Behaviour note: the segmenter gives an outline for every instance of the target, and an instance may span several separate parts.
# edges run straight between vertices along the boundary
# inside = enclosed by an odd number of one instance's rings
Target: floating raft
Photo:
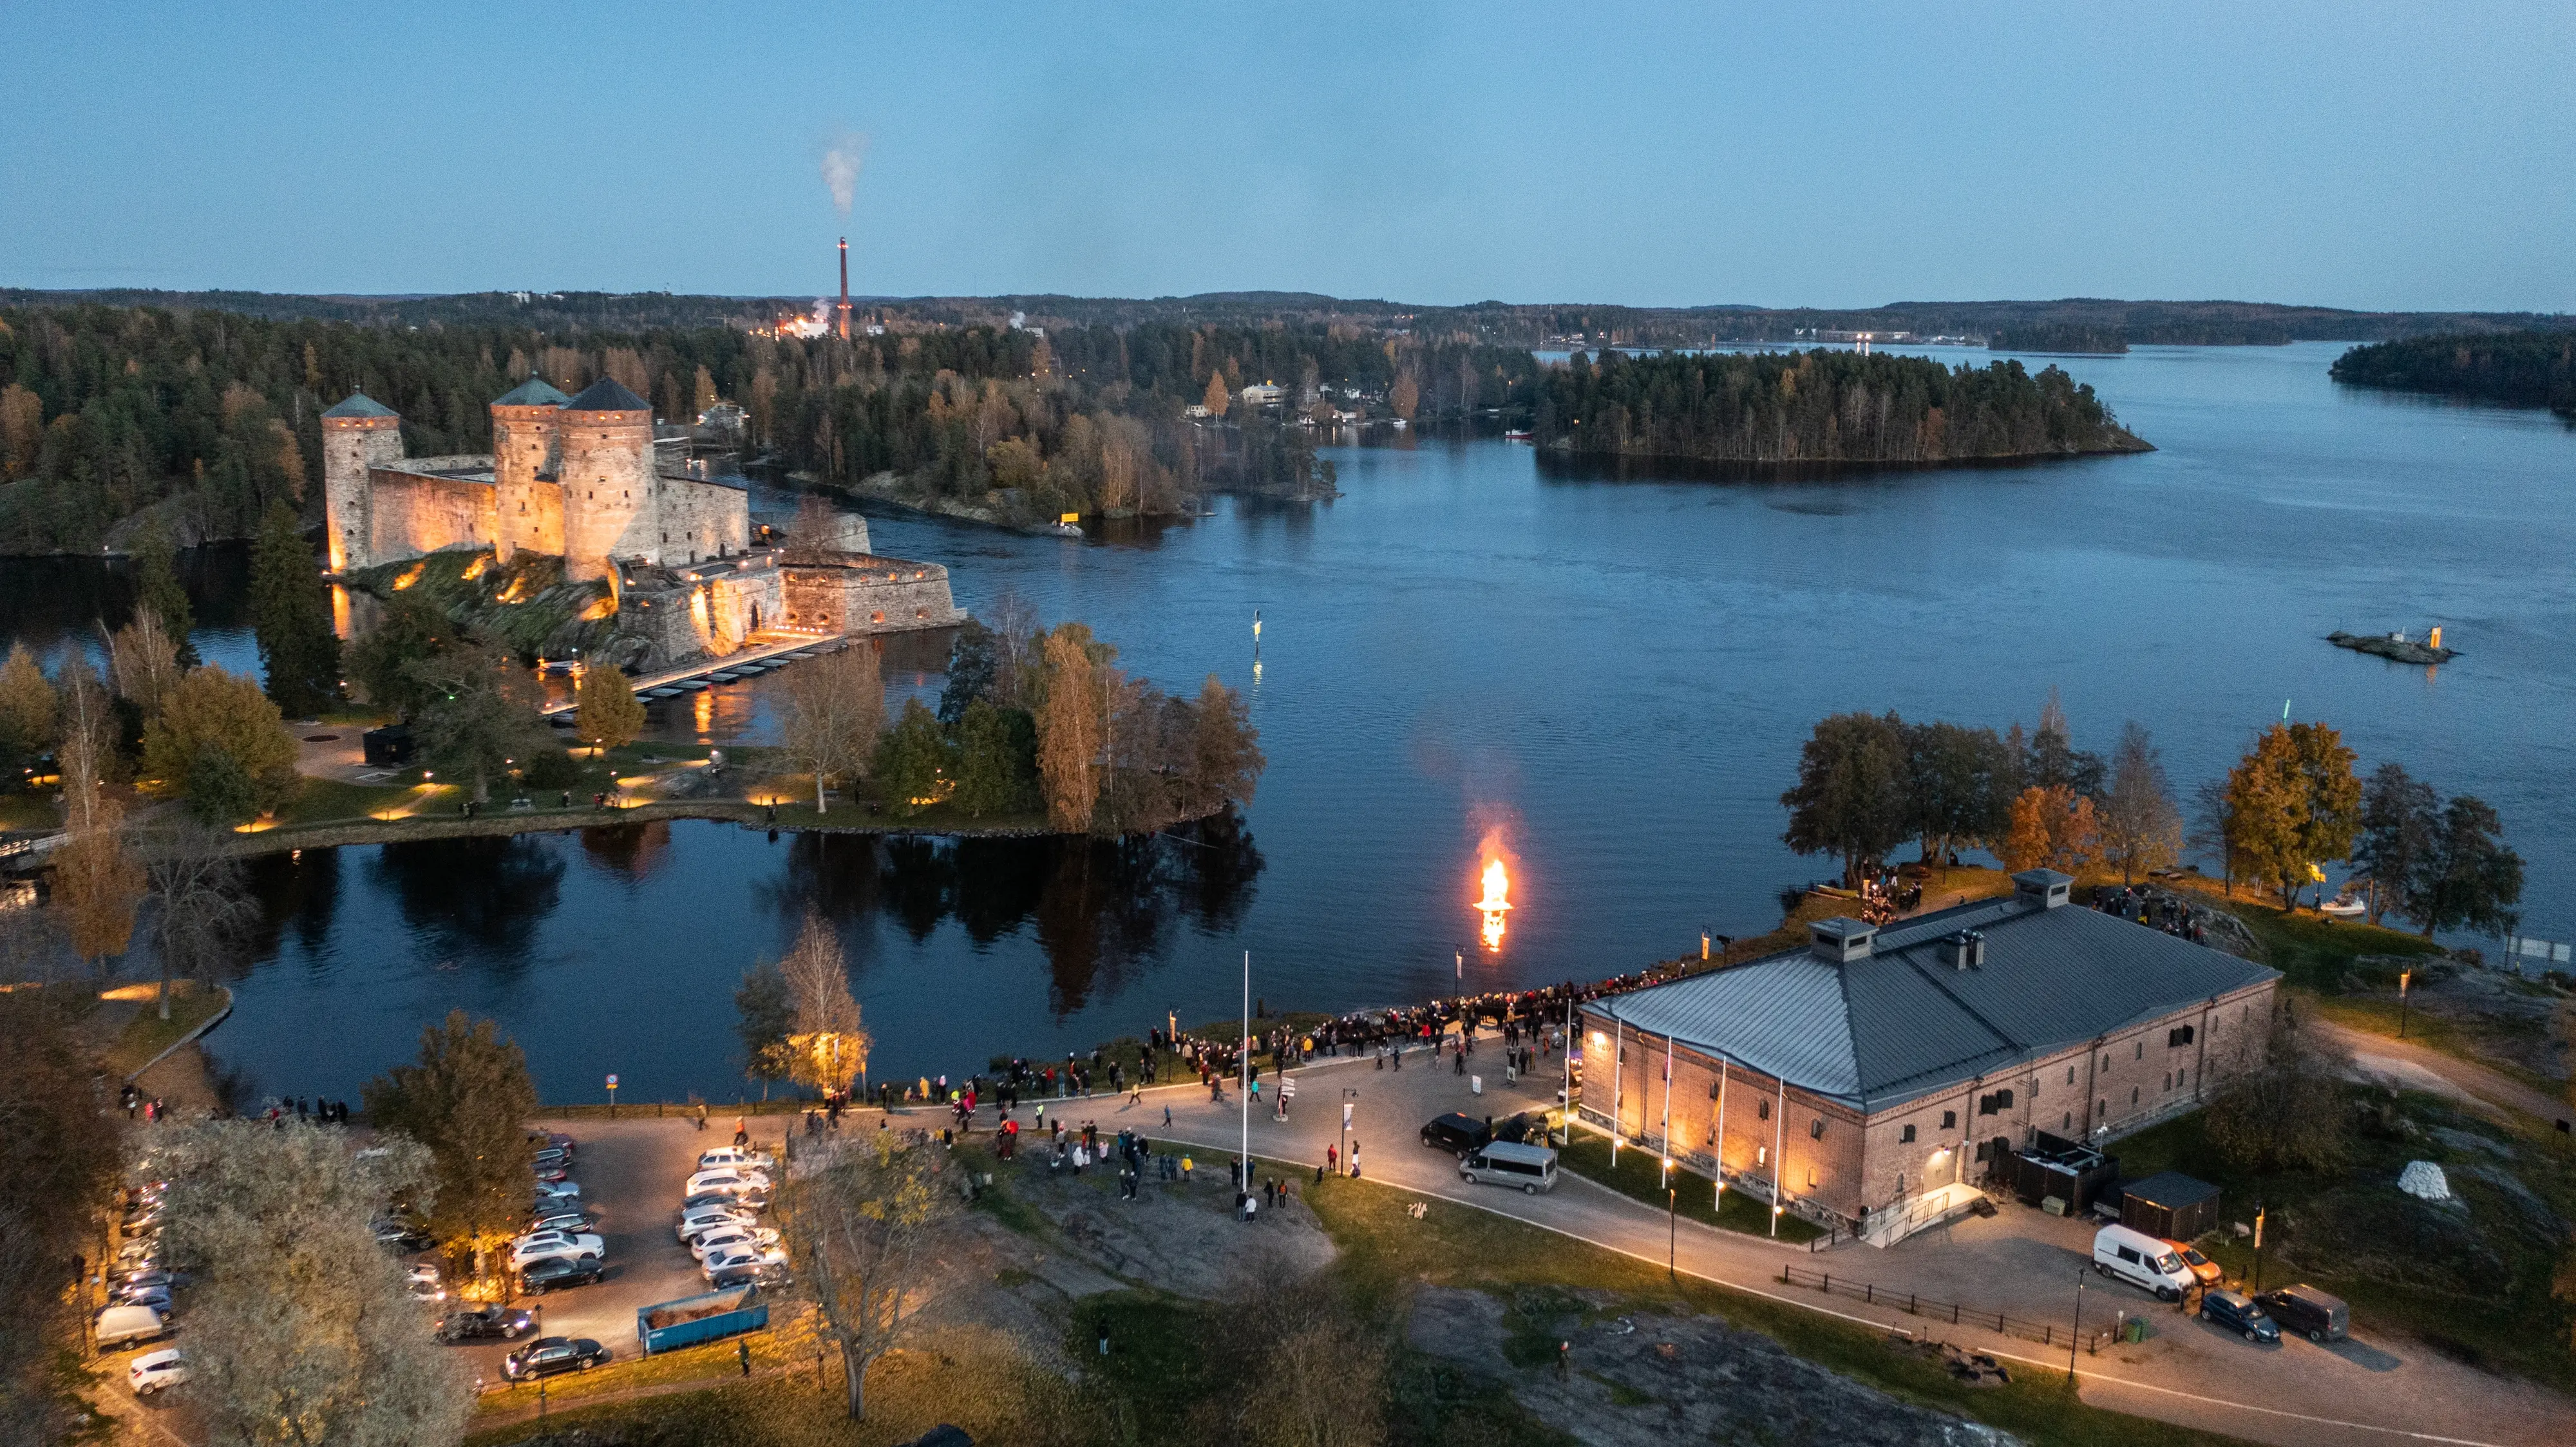
[[[2457,650],[2406,639],[2393,634],[2359,635],[2339,630],[2327,636],[2327,641],[2336,646],[2412,665],[2435,665],[2449,661],[2457,656]]]

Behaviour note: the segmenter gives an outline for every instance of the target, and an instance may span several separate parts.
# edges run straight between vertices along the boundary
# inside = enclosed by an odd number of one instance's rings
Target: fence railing
[[[2099,1329],[2078,1333],[2073,1327],[2015,1317],[2003,1312],[1972,1307],[1911,1292],[1882,1289],[1872,1283],[1796,1267],[1783,1267],[1779,1279],[1783,1285],[1809,1288],[1957,1326],[1970,1326],[2062,1349],[2076,1344],[2093,1353],[2113,1337],[2113,1331]]]

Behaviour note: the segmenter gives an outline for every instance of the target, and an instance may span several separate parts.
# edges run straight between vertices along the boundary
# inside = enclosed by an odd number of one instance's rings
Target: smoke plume
[[[821,174],[837,209],[844,216],[849,215],[853,207],[855,184],[863,165],[868,142],[866,136],[852,132],[845,132],[828,142],[820,162]]]

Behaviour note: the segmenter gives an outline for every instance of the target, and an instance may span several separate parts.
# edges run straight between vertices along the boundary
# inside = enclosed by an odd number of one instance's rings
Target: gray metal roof
[[[2276,971],[2150,928],[2072,904],[2044,910],[2021,898],[1983,901],[1899,922],[1878,931],[1869,955],[1838,966],[1802,949],[1605,1000],[1598,1008],[1628,1025],[1868,1110],[2004,1069],[2277,975]],[[1984,964],[1956,970],[1939,959],[1939,940],[1962,929],[1985,935]]]
[[[362,392],[355,392],[320,414],[326,418],[390,418],[398,415],[390,409],[368,397]]]
[[[611,377],[601,377],[565,404],[562,410],[577,412],[621,412],[650,411],[649,404]]]
[[[539,375],[532,372],[528,378],[496,400],[492,406],[551,406],[560,407],[571,400],[566,394],[549,384]]]

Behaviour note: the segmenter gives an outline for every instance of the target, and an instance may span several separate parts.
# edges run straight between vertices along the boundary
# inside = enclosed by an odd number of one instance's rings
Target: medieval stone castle
[[[690,457],[686,429],[656,428],[649,404],[612,378],[601,378],[572,398],[533,375],[490,405],[493,454],[406,458],[396,412],[357,392],[322,414],[328,565],[337,575],[441,551],[490,549],[505,566],[523,552],[561,558],[567,580],[605,582],[616,607],[620,635],[643,641],[635,662],[674,662],[701,654],[729,655],[761,633],[833,635],[945,626],[961,621],[942,566],[872,555],[864,520],[846,516],[830,550],[788,562],[778,548],[755,548],[747,492]]]

